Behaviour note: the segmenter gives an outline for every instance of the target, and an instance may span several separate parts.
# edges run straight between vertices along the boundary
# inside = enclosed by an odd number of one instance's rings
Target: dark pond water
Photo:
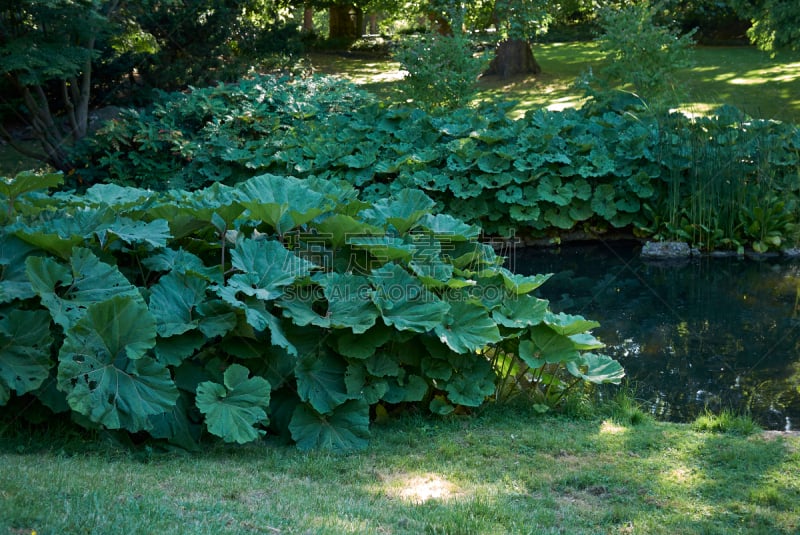
[[[605,352],[622,362],[638,396],[659,419],[687,422],[707,410],[730,409],[749,412],[763,426],[770,429],[800,428],[800,260],[774,259],[702,258],[676,263],[661,263],[642,260],[640,245],[614,242],[564,246],[557,249],[517,249],[508,255],[511,269],[520,273],[556,273],[537,293],[551,301],[552,308],[601,321],[601,327],[592,331],[608,345]]]

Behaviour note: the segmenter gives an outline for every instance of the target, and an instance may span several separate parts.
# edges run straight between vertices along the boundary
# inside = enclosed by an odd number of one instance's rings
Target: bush
[[[599,22],[603,33],[599,39],[600,49],[606,56],[606,61],[599,70],[600,77],[610,80],[612,86],[619,82],[629,85],[637,96],[660,113],[679,101],[682,89],[673,82],[675,72],[690,65],[690,59],[693,31],[679,36],[676,30],[655,21],[661,5],[643,2],[629,4],[622,8],[605,8]]]
[[[550,313],[547,302],[531,295],[549,276],[519,276],[506,270],[492,248],[477,241],[481,230],[446,215],[432,215],[433,201],[417,190],[406,190],[372,204],[361,201],[353,187],[332,181],[261,175],[232,187],[217,184],[195,192],[173,190],[167,193],[108,185],[93,186],[83,196],[63,192],[48,197],[39,191],[60,184],[61,176],[24,174],[0,181],[0,197],[7,209],[0,218],[0,403],[7,410],[33,414],[32,407],[70,415],[82,426],[148,434],[191,450],[205,432],[237,444],[256,440],[270,429],[290,436],[302,450],[319,447],[341,450],[365,447],[368,438],[370,407],[420,403],[438,415],[481,405],[496,392],[498,377],[508,374],[492,365],[513,357],[519,363],[514,376],[536,384],[554,406],[575,382],[618,383],[624,373],[618,362],[592,351],[603,345],[588,332],[599,325],[580,316]]]
[[[437,33],[425,34],[405,39],[395,53],[394,58],[407,73],[401,84],[401,91],[413,105],[432,113],[464,107],[468,105],[477,91],[477,78],[487,65],[486,56],[474,57],[470,40],[458,31],[455,35],[441,35]]]
[[[107,178],[117,183],[156,189],[204,187],[219,181],[230,185],[260,173],[288,174],[302,178],[344,180],[360,189],[364,199],[377,201],[403,189],[420,189],[437,202],[437,209],[479,225],[490,234],[508,236],[513,233],[532,238],[556,238],[567,231],[591,237],[622,228],[639,236],[686,240],[706,249],[723,248],[736,250],[748,243],[760,250],[785,248],[800,240],[800,183],[796,180],[800,151],[800,132],[795,125],[746,118],[728,108],[715,117],[692,119],[677,114],[656,115],[619,100],[614,108],[595,102],[581,110],[535,111],[518,120],[509,119],[505,105],[486,105],[477,109],[444,111],[433,115],[409,107],[386,107],[350,84],[330,78],[291,78],[257,77],[237,84],[168,95],[150,111],[134,112],[102,129],[88,148],[86,168],[73,175],[87,182]]]

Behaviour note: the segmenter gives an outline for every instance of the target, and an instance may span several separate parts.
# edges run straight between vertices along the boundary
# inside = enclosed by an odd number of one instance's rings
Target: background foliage
[[[254,173],[268,172],[346,181],[360,189],[367,200],[377,200],[406,188],[420,189],[437,202],[437,209],[482,226],[487,233],[509,236],[513,231],[533,237],[549,237],[569,230],[597,236],[611,229],[631,229],[639,235],[688,240],[700,247],[734,249],[749,243],[762,250],[782,248],[797,241],[799,183],[797,177],[800,134],[794,125],[747,118],[726,107],[715,117],[693,119],[677,114],[654,114],[637,99],[623,93],[613,93],[578,110],[530,112],[518,120],[508,118],[504,105],[495,103],[466,113],[463,109],[431,115],[419,109],[385,106],[347,83],[327,78],[286,79],[263,77],[225,86],[169,95],[150,111],[132,112],[102,129],[87,148],[87,168],[78,173],[86,182],[102,177],[122,184],[161,189],[176,187],[199,188],[218,182],[232,184]]]

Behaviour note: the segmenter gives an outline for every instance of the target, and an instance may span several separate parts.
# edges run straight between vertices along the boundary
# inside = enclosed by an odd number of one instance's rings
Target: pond
[[[768,429],[800,429],[800,260],[783,258],[720,258],[704,257],[668,262],[641,259],[641,245],[627,242],[602,242],[542,249],[518,248],[508,255],[509,267],[520,274],[554,273],[553,277],[536,292],[551,301],[551,308],[601,321],[601,326],[592,332],[607,344],[606,353],[621,361],[638,398],[658,419],[689,422],[707,409],[714,412],[724,409],[750,413],[759,424]]]

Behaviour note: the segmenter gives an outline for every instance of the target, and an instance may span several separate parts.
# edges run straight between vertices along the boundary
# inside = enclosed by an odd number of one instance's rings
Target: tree
[[[730,4],[739,15],[750,20],[752,24],[747,34],[751,41],[761,49],[771,51],[783,48],[800,50],[800,3],[796,0],[730,0]]]
[[[334,39],[355,39],[361,36],[363,32],[364,22],[363,10],[360,6],[353,3],[344,2],[330,5],[329,10],[329,38]]]
[[[43,154],[19,144],[1,124],[0,136],[21,153],[45,161],[62,170],[67,168],[67,145],[85,136],[88,128],[89,108],[92,85],[92,64],[98,53],[96,46],[98,39],[112,30],[114,18],[119,8],[120,0],[1,0],[0,5],[0,74],[4,75],[22,99],[22,120],[31,126],[42,147]],[[58,112],[63,113],[66,123],[59,118]]]
[[[497,45],[495,56],[484,75],[498,75],[505,78],[520,74],[537,74],[541,72],[541,68],[534,58],[531,47],[530,42],[535,36],[545,33],[551,20],[547,10],[547,2],[543,0],[496,0],[494,7],[494,20],[498,30],[503,38]]]
[[[608,88],[620,83],[654,110],[663,111],[680,101],[682,88],[675,84],[675,72],[692,64],[693,38],[694,31],[681,35],[677,28],[657,22],[662,4],[644,1],[618,8],[603,8],[599,21],[602,33],[599,39],[599,49],[607,59],[598,70]]]
[[[288,47],[291,35],[281,32],[280,21],[289,0],[138,0],[134,2],[119,0],[0,0],[0,72],[18,97],[19,105],[14,105],[18,120],[31,127],[42,148],[40,152],[20,143],[0,124],[0,136],[20,152],[65,171],[70,169],[70,147],[87,135],[93,94],[98,88],[118,87],[121,74],[136,72],[140,80],[162,89],[183,88],[190,84],[205,84],[236,76],[225,70],[235,71],[242,66],[230,59],[261,54],[270,46]],[[107,68],[108,79],[97,79],[98,66]]]

